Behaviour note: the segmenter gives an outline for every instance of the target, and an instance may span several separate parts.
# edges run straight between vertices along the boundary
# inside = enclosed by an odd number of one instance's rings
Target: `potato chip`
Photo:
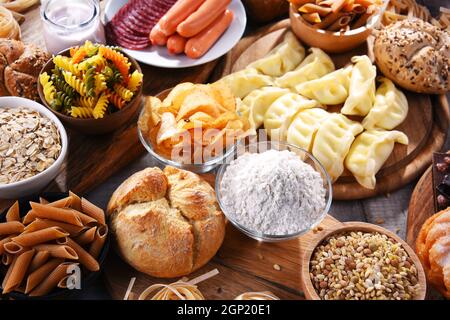
[[[196,89],[196,85],[192,84],[194,83],[187,82],[186,83],[182,83],[174,87],[163,102],[162,103],[162,107],[166,109],[171,109],[175,111],[176,113],[180,109],[183,103],[186,96]]]
[[[212,95],[215,97],[216,101],[228,111],[235,112],[236,110],[236,99],[231,90],[229,87],[223,84],[219,83],[214,83],[209,86],[211,90]]]
[[[176,117],[177,121],[183,119],[187,119],[194,114],[198,112],[203,112],[213,117],[218,117],[220,114],[218,103],[210,96],[204,92],[197,90],[187,95]]]
[[[167,112],[162,114],[161,119],[161,124],[157,137],[157,144],[160,144],[165,141],[168,140],[178,141],[179,139],[177,138],[184,130],[178,127],[178,125],[175,119],[175,116],[171,113]]]

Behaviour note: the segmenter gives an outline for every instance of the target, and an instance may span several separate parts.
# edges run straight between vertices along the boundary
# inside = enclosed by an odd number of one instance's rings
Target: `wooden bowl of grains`
[[[422,266],[414,251],[408,244],[395,234],[379,226],[360,222],[349,222],[332,229],[319,233],[304,253],[302,269],[302,284],[306,298],[310,300],[424,300],[426,295],[426,277]]]

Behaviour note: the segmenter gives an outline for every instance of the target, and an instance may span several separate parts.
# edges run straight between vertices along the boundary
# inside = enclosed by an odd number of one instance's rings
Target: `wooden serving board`
[[[116,172],[146,152],[138,138],[137,129],[137,114],[127,125],[113,133],[101,136],[86,136],[68,129],[69,143],[69,149],[67,158],[54,182],[45,189],[48,191],[64,191],[71,190],[77,193],[83,194],[91,190],[105,181]],[[217,60],[201,66],[190,68],[167,70],[151,66],[141,65],[144,75],[144,95],[154,95],[181,82],[192,82],[199,83],[206,82],[217,64]],[[26,21],[22,24],[22,40],[26,43],[32,43],[45,48],[45,44],[42,33],[40,17],[40,5],[25,14]],[[0,200],[0,212],[12,205],[11,201]],[[104,6],[105,1],[101,1]]]
[[[391,156],[377,175],[377,185],[375,190],[369,190],[359,185],[349,172],[344,172],[343,176],[333,185],[333,197],[337,200],[353,200],[366,198],[391,192],[404,186],[419,176],[431,162],[432,152],[442,149],[450,123],[450,118],[446,96],[433,97],[404,90],[409,103],[409,111],[407,119],[396,129],[406,133],[410,142],[408,146],[396,145]],[[218,78],[243,69],[252,62],[263,57],[273,48],[282,41],[284,35],[289,29],[289,19],[265,28],[248,38],[242,40],[240,44],[228,54],[220,70],[220,74],[214,74]],[[372,57],[371,42],[370,39],[367,43],[358,48],[344,54],[330,55],[338,68],[345,66],[353,56],[367,54]],[[330,111],[339,111],[339,108],[334,108]],[[350,117],[357,121],[363,119]]]
[[[225,237],[222,247],[214,258],[202,268],[189,276],[190,280],[214,269],[219,269],[219,274],[208,280],[199,284],[199,288],[207,300],[225,300],[233,299],[244,292],[265,291],[270,291],[283,300],[301,300],[305,299],[301,275],[302,265],[302,259],[306,250],[310,249],[325,233],[344,225],[332,217],[328,215],[320,225],[323,230],[315,232],[311,231],[294,240],[276,243],[266,243],[253,240],[245,235],[228,223]],[[111,251],[105,263],[104,277],[107,288],[113,299],[123,300],[132,277],[137,277],[132,291],[134,296],[138,296],[148,287],[154,284],[167,284],[175,282],[180,279],[157,279],[137,271],[121,260],[111,247]],[[203,176],[210,184],[214,186],[214,175],[208,174]],[[281,270],[276,270],[275,264],[279,266]]]

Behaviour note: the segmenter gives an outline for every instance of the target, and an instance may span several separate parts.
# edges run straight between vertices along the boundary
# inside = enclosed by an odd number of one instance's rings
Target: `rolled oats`
[[[34,176],[44,171],[54,163],[61,153],[61,141],[58,129],[54,123],[48,118],[42,115],[37,111],[25,108],[0,108],[0,184],[8,184],[20,181]]]

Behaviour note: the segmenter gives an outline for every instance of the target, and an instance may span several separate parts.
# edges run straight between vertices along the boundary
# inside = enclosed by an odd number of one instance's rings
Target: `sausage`
[[[183,53],[184,52],[187,39],[183,37],[178,34],[173,34],[175,35],[170,36],[167,42],[167,46],[169,53],[174,55]]]
[[[199,34],[192,38],[187,41],[185,50],[185,54],[189,57],[195,59],[199,58],[205,54],[214,44],[221,36],[231,24],[233,20],[233,12],[227,9],[226,12],[214,21],[205,29]]]
[[[150,40],[153,45],[164,46],[165,46],[168,40],[168,37],[161,31],[160,26],[159,24],[156,24],[151,31],[150,36]]]
[[[188,18],[178,25],[177,32],[181,35],[187,38],[193,37],[202,31],[214,21],[221,15],[222,15],[232,0],[206,0],[200,7],[200,8],[188,17]]]
[[[161,18],[159,22],[161,30],[167,37],[175,33],[178,25],[182,22],[187,18],[201,6],[205,0],[180,0],[175,3],[173,7]]]

